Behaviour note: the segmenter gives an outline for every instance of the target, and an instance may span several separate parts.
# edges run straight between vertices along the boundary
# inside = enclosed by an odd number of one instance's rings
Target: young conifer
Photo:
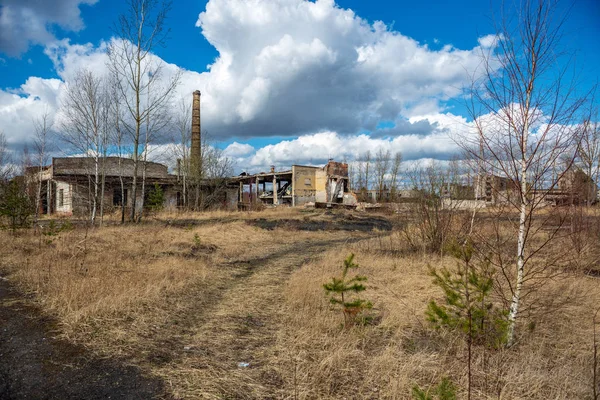
[[[362,311],[372,308],[371,302],[351,295],[366,291],[364,283],[368,277],[356,274],[352,277],[348,277],[348,272],[352,269],[356,269],[360,266],[354,262],[354,254],[351,254],[344,260],[342,276],[340,278],[332,277],[331,281],[323,285],[326,292],[329,297],[332,304],[341,307],[344,315],[344,326],[347,327],[357,322],[357,317]]]

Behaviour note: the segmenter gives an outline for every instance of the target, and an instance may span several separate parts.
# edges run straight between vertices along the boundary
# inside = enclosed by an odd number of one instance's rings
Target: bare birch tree
[[[42,194],[42,176],[43,168],[47,161],[47,148],[49,131],[52,124],[50,120],[49,112],[46,109],[41,116],[33,121],[34,129],[34,142],[37,158],[38,170],[36,186],[34,222],[34,228],[37,230],[40,213],[40,205]],[[52,205],[50,203],[51,199],[48,195],[47,202],[48,211]],[[50,181],[48,181],[47,185],[51,185]],[[48,188],[48,192],[50,192],[51,188]]]
[[[391,165],[391,154],[389,150],[379,149],[375,156],[374,165],[374,172],[376,177],[377,183],[377,201],[382,201],[386,187],[386,182],[389,172]]]
[[[132,208],[130,214],[130,221],[138,220],[141,215],[136,215],[138,191],[138,175],[140,171],[140,161],[146,159],[150,139],[156,130],[149,132],[150,129],[158,129],[168,114],[167,109],[180,78],[179,71],[170,77],[165,76],[162,62],[151,53],[157,48],[165,45],[168,32],[165,28],[165,22],[171,5],[169,1],[149,0],[128,0],[127,13],[120,15],[115,29],[118,38],[112,41],[108,50],[109,61],[108,66],[117,83],[117,87],[122,100],[126,116],[120,123],[131,139],[133,154]],[[141,207],[143,208],[143,194]]]
[[[127,205],[127,198],[124,177],[124,160],[129,154],[126,150],[126,146],[127,144],[122,122],[123,118],[123,109],[121,105],[121,100],[115,79],[109,79],[110,91],[109,95],[111,100],[111,104],[110,117],[112,121],[112,129],[109,130],[111,138],[110,137],[110,142],[114,147],[113,153],[117,156],[118,175],[120,187],[120,199],[119,204],[121,212],[120,218],[121,224],[125,224],[125,213]]]
[[[92,171],[87,171],[89,185],[88,201],[90,205],[90,224],[95,224],[98,211],[103,208],[100,204],[103,200],[104,184],[104,165],[107,148],[109,132],[109,119],[111,104],[110,100],[109,89],[104,78],[97,76],[89,70],[83,69],[78,71],[72,80],[67,83],[64,100],[61,105],[62,116],[61,139],[73,148],[84,155],[92,158],[93,162]]]
[[[591,205],[592,199],[597,197],[587,191],[591,189],[597,191],[598,180],[600,177],[600,127],[597,114],[594,121],[591,114],[590,117],[584,122],[583,133],[577,151],[578,159],[585,173],[593,181],[594,185],[586,185],[585,191],[585,195],[587,202],[587,206]]]
[[[392,201],[396,201],[398,186],[398,178],[400,173],[400,169],[402,161],[402,155],[399,151],[394,154],[394,158],[390,173],[391,177],[390,178],[390,196]]]
[[[525,285],[538,271],[534,271],[532,260],[539,250],[530,248],[533,244],[532,237],[540,231],[534,224],[534,216],[537,209],[544,204],[547,192],[555,187],[562,174],[551,176],[552,166],[579,142],[578,115],[586,97],[577,93],[574,80],[569,79],[569,64],[559,60],[565,53],[561,45],[562,29],[564,21],[557,8],[557,0],[524,0],[519,5],[507,4],[516,8],[504,13],[506,17],[497,26],[496,46],[482,50],[483,73],[479,79],[474,79],[471,89],[470,111],[474,120],[475,135],[460,138],[460,143],[479,162],[485,172],[494,171],[511,181],[516,195],[505,199],[519,214],[514,233],[518,240],[514,260],[515,274],[506,274],[510,291],[509,324],[506,345],[511,346],[515,340],[515,326],[518,318]],[[567,167],[573,163],[573,157],[568,157]]]
[[[191,138],[191,121],[192,115],[191,108],[191,104],[183,99],[179,102],[178,111],[174,119],[175,125],[174,133],[175,131],[178,136],[172,138],[173,143],[179,143],[174,148],[174,155],[178,163],[177,167],[179,176],[182,184],[182,204],[184,208],[188,206],[188,187],[189,157],[189,149]]]
[[[3,131],[0,130],[0,184],[5,183],[14,173],[14,167],[12,164],[12,159],[9,152],[6,137]]]

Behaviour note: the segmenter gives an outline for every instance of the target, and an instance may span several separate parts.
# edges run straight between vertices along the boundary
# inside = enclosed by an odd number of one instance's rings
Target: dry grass
[[[47,313],[57,316],[63,336],[106,356],[120,356],[162,378],[175,398],[375,399],[407,399],[413,386],[433,387],[444,376],[449,376],[458,387],[461,398],[466,387],[464,342],[453,332],[433,332],[423,315],[429,299],[442,297],[428,273],[428,267],[453,266],[454,260],[412,251],[400,230],[368,232],[323,231],[309,232],[278,228],[268,231],[246,223],[257,218],[332,221],[352,214],[343,212],[333,216],[317,211],[283,209],[252,213],[215,212],[198,215],[163,215],[142,226],[111,226],[89,231],[87,238],[83,229],[60,233],[48,243],[27,233],[15,238],[1,232],[4,249],[0,266],[10,280],[31,294]],[[519,329],[520,340],[513,350],[475,351],[475,398],[526,399],[591,398],[591,318],[600,298],[598,280],[578,272],[565,273],[535,293],[536,303],[561,304],[558,310],[527,315]],[[342,260],[353,251],[361,273],[369,277],[363,297],[374,302],[374,324],[342,329],[343,316],[339,310],[332,310],[321,285],[340,272]]]

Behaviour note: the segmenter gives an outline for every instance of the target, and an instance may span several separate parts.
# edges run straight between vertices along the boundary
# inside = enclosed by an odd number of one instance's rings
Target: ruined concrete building
[[[331,160],[323,167],[293,165],[291,170],[277,171],[272,167],[270,172],[251,175],[245,174],[237,178],[239,183],[239,208],[249,208],[254,203],[258,202],[268,205],[283,205],[298,206],[310,203],[344,204],[351,205],[355,204],[356,200],[353,194],[349,193],[348,164]]]
[[[50,165],[43,168],[38,176],[42,181],[41,212],[48,214],[57,213],[66,215],[83,214],[89,209],[91,187],[94,178],[95,160],[89,157],[66,157],[62,158],[53,158]],[[110,211],[110,207],[119,207],[124,203],[128,208],[134,204],[130,194],[133,176],[133,160],[115,157],[108,157],[102,161],[105,184],[103,203]],[[165,196],[165,206],[177,206],[181,201],[181,193],[178,184],[177,176],[169,174],[166,165],[151,162],[146,162],[146,193],[157,184],[161,187]],[[137,203],[141,204],[141,189],[138,193]],[[138,178],[142,178],[143,168],[139,168],[138,173]],[[124,194],[121,188],[121,178],[125,186]],[[32,167],[30,171],[38,171],[39,167]]]
[[[186,197],[188,204],[199,204],[198,198],[210,199],[210,204],[225,208],[249,208],[253,204],[300,206],[307,203],[346,204],[356,204],[355,196],[349,192],[348,165],[331,160],[323,167],[293,165],[291,170],[276,172],[273,167],[270,172],[216,180],[202,178],[200,91],[195,91],[193,95],[190,158],[184,169],[179,159],[176,174],[170,174],[166,165],[150,162],[145,163],[145,192],[141,190],[144,163],[138,170],[138,187],[136,200],[131,198],[133,179],[134,163],[131,159],[115,157],[101,159],[100,174],[105,184],[103,198],[97,201],[102,203],[106,212],[123,205],[127,207],[139,207],[142,203],[142,196],[147,196],[158,184],[164,195],[164,208],[183,207]],[[93,195],[93,183],[95,179],[96,159],[89,157],[62,157],[53,159],[49,166],[29,168],[27,172],[31,182],[42,182],[42,194],[40,204],[40,211],[47,214],[58,213],[66,215],[83,214],[90,211]],[[125,188],[122,192],[121,181]]]
[[[530,190],[530,194],[533,199],[538,198],[543,198],[546,204],[551,205],[582,204],[591,204],[597,202],[598,191],[596,182],[590,177],[580,168],[575,166],[572,166],[563,172],[554,188],[543,188]],[[518,197],[520,194],[519,182],[515,182],[508,178],[489,174],[482,177],[479,181],[481,185],[475,185],[475,195],[477,200],[482,200],[491,205],[498,205],[519,202]]]
[[[140,207],[142,196],[147,196],[158,184],[164,195],[164,207],[173,208],[184,205],[184,174],[187,178],[188,184],[194,185],[197,195],[210,200],[211,205],[234,208],[238,204],[237,181],[218,179],[202,179],[201,139],[200,134],[200,92],[196,90],[193,94],[191,153],[188,172],[179,168],[181,163],[178,162],[177,174],[169,174],[167,165],[151,162],[141,163],[138,173],[138,193],[135,201],[131,198],[134,168],[134,161],[128,158],[108,157],[99,160],[100,176],[105,183],[103,199],[98,199],[98,203],[102,202],[106,211],[110,212],[111,208],[119,207],[123,204],[127,207]],[[91,157],[59,157],[53,159],[49,166],[28,168],[26,172],[30,182],[42,182],[42,194],[39,206],[41,212],[48,214],[57,213],[67,215],[87,213],[90,209],[97,161]],[[141,192],[143,170],[145,169],[145,193]],[[121,180],[125,188],[124,193],[121,189]]]

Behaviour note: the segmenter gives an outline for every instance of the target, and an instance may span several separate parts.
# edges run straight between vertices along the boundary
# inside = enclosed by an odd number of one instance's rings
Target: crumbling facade
[[[169,174],[167,166],[159,163],[141,161],[137,172],[136,199],[130,198],[133,191],[134,163],[132,159],[116,157],[104,157],[97,159],[90,157],[68,157],[54,158],[49,166],[27,168],[26,175],[31,183],[42,183],[42,193],[39,206],[41,213],[48,214],[57,213],[68,215],[89,213],[95,197],[98,207],[102,206],[106,213],[117,207],[135,208],[139,210],[146,201],[141,201],[159,186],[163,194],[165,208],[173,208],[193,204],[195,209],[211,207],[233,208],[238,204],[237,181],[228,178],[210,179],[203,177],[202,168],[200,105],[200,91],[194,91],[193,96],[191,130],[190,156],[185,168],[181,168],[181,160],[177,160],[177,175]],[[96,197],[95,185],[102,186]]]
[[[88,157],[66,157],[62,158],[53,158],[51,164],[42,168],[40,173],[38,167],[29,168],[28,174],[35,173],[33,181],[38,182],[38,179],[42,181],[42,193],[39,206],[42,213],[48,214],[79,215],[87,213],[90,209],[94,191],[95,169],[95,159]],[[103,198],[100,190],[98,203],[102,202],[106,210],[110,210],[123,204],[127,207],[134,207],[134,201],[130,195],[132,186],[134,166],[133,160],[116,157],[108,157],[99,161],[100,174],[99,179],[104,182]],[[177,176],[168,174],[167,166],[152,162],[146,162],[145,168],[146,184],[146,193],[141,193],[141,180],[144,167],[138,170],[139,189],[135,203],[139,207],[142,203],[142,196],[146,195],[157,185],[162,189],[165,201],[164,207],[176,207],[181,195],[178,185]]]
[[[571,204],[592,204],[597,202],[598,190],[597,183],[580,168],[575,166],[572,166],[562,175],[558,181],[557,187],[558,191],[564,193],[564,197],[563,202],[567,202]]]
[[[349,192],[348,165],[331,160],[323,167],[293,165],[291,170],[277,171],[272,167],[270,172],[251,175],[243,174],[237,178],[239,183],[238,195],[240,208],[251,208],[252,204],[281,205],[299,206],[310,203],[345,204],[351,205],[356,203],[354,195]]]

